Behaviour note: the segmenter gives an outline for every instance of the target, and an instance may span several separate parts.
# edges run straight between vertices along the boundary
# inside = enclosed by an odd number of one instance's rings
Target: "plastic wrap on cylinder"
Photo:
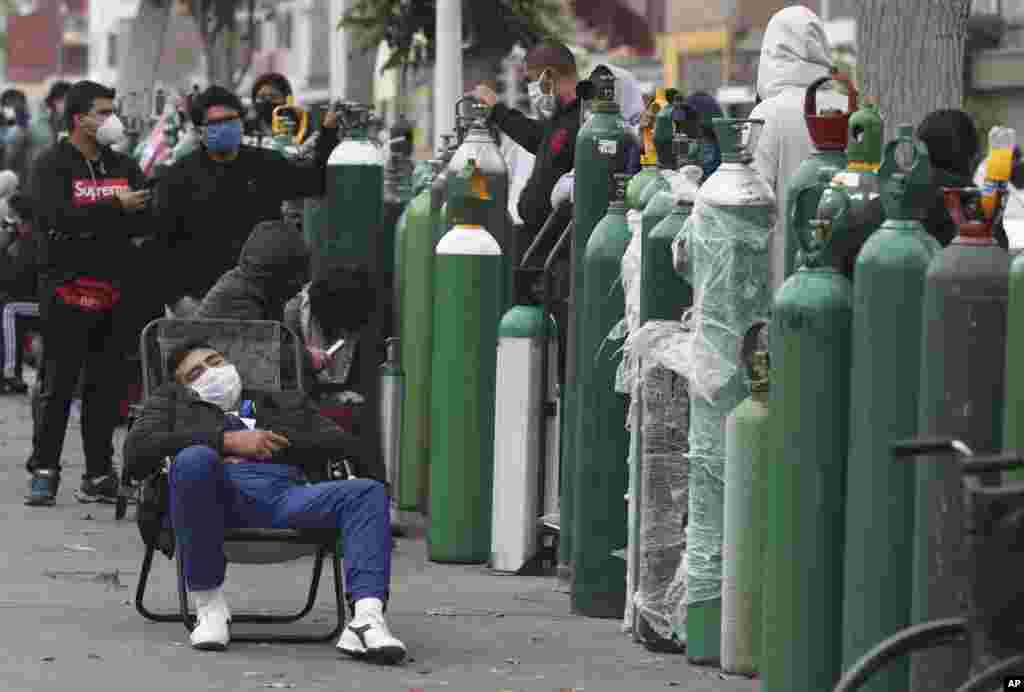
[[[640,212],[631,209],[626,215],[631,234],[631,239],[622,260],[622,280],[625,297],[625,306],[624,319],[612,329],[608,337],[611,340],[620,341],[625,339],[639,327],[642,270],[641,263],[641,226],[642,218]],[[635,357],[626,349],[617,371],[614,391],[631,395],[634,390],[637,371],[637,362]]]
[[[686,600],[689,605],[715,600],[721,597],[726,416],[748,395],[740,367],[739,338],[754,321],[768,317],[772,300],[768,279],[768,246],[775,215],[758,206],[712,206],[699,198],[682,231],[682,264],[694,289],[694,305],[683,321],[689,329],[689,339],[684,339],[675,357],[686,373],[691,392],[690,447],[690,512],[687,531],[687,556],[689,567]]]
[[[683,377],[661,366],[646,367],[642,381],[642,395],[641,493],[639,588],[635,598],[635,607],[654,632],[666,639],[671,639],[684,602],[687,583],[683,560],[686,549],[685,527],[688,509],[689,477],[689,393]]]

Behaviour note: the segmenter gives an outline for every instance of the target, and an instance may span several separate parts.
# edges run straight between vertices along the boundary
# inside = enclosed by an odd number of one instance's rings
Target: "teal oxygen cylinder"
[[[850,405],[850,447],[846,478],[846,512],[843,590],[843,669],[848,668],[888,636],[911,625],[912,553],[915,465],[892,460],[890,444],[916,436],[924,291],[927,269],[941,247],[922,225],[937,194],[926,145],[914,137],[914,127],[902,124],[896,139],[888,144],[879,174],[887,221],[867,239],[856,261],[853,288],[852,361]],[[864,689],[873,692],[903,692],[909,686],[909,660],[904,658],[879,671]]]
[[[578,133],[575,152],[574,221],[571,243],[572,280],[570,298],[568,345],[563,406],[566,421],[562,449],[559,557],[563,573],[571,570],[575,526],[574,487],[576,476],[577,381],[590,366],[580,352],[577,335],[582,328],[584,256],[591,233],[605,215],[612,194],[613,174],[624,170],[627,130],[615,97],[615,78],[606,66],[598,66],[588,81],[579,85],[583,91],[594,90],[584,96],[593,98],[590,115]]]
[[[753,675],[758,671],[761,645],[762,619],[762,593],[766,489],[764,475],[773,455],[769,414],[769,352],[760,338],[766,332],[767,322],[758,322],[743,336],[741,352],[750,379],[750,396],[730,413],[726,421],[725,515],[724,519],[722,625],[722,670],[730,674]]]
[[[583,265],[584,285],[582,319],[578,322],[579,352],[577,428],[577,449],[574,511],[573,576],[571,602],[574,613],[592,617],[622,618],[625,609],[626,587],[625,563],[613,553],[627,546],[627,515],[622,499],[628,488],[629,437],[624,427],[627,409],[626,398],[614,390],[621,353],[606,337],[624,317],[625,298],[621,281],[622,260],[631,237],[626,219],[625,198],[627,174],[615,174],[615,196],[606,215],[594,229],[588,241]]]
[[[848,217],[851,207],[848,187],[836,183],[822,193],[814,239],[798,234],[802,267],[784,282],[775,296],[771,340],[772,384],[770,402],[776,452],[767,469],[767,525],[763,593],[763,635],[759,668],[764,692],[815,692],[833,687],[841,672],[844,494],[849,418],[850,336],[853,312],[851,282],[840,272],[848,240],[842,234],[857,232]],[[825,168],[820,172],[822,182],[832,179],[837,170]]]
[[[501,249],[494,237],[475,220],[486,217],[488,205],[495,203],[483,172],[471,158],[462,170],[449,176],[449,208],[455,225],[437,244],[431,382],[432,410],[440,414],[431,416],[429,517],[428,556],[431,561],[446,563],[486,563],[490,557],[494,450],[494,416],[497,330],[500,316]]]
[[[725,424],[728,415],[748,394],[737,352],[735,335],[743,333],[755,320],[766,318],[770,310],[769,267],[769,240],[776,221],[776,200],[771,190],[750,166],[753,158],[740,142],[745,130],[764,121],[715,119],[713,123],[722,154],[722,164],[701,186],[694,209],[683,228],[679,261],[685,278],[693,288],[693,328],[695,335],[689,355],[690,426],[689,443],[690,472],[687,541],[686,624],[677,637],[686,642],[688,660],[707,665],[720,661],[721,639],[722,548],[724,513]]]

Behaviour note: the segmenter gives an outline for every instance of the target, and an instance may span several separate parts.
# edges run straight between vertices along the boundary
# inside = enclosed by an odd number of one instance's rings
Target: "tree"
[[[492,73],[496,73],[502,58],[509,53],[515,44],[531,45],[544,38],[562,34],[568,31],[560,0],[471,0],[463,3],[463,34],[465,41],[467,62],[485,63]],[[432,63],[434,58],[436,0],[355,0],[343,17],[339,28],[352,29],[365,49],[374,49],[383,41],[393,51],[384,68],[417,68]]]
[[[210,84],[221,84],[233,90],[241,83],[251,66],[253,54],[253,37],[256,30],[256,0],[175,0],[178,6],[175,11],[189,13],[194,18],[202,41],[207,68],[207,77]],[[239,29],[238,14],[241,8],[246,7],[247,27],[244,33]],[[240,49],[243,41],[249,43],[244,61],[239,65]],[[168,0],[148,0],[162,2]]]
[[[861,91],[864,96],[876,99],[885,122],[887,134],[891,135],[900,123],[918,124],[928,113],[940,108],[962,108],[964,96],[964,63],[970,0],[862,0],[858,5],[858,71],[862,80]]]

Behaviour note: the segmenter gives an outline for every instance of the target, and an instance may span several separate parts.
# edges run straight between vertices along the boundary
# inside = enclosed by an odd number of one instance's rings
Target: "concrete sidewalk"
[[[682,657],[652,655],[622,633],[619,622],[571,616],[567,595],[555,579],[499,576],[482,567],[447,566],[428,563],[423,540],[400,539],[394,557],[393,597],[388,611],[392,630],[409,646],[410,661],[389,669],[356,662],[339,655],[331,644],[297,645],[234,644],[224,654],[191,651],[182,625],[149,623],[136,613],[133,602],[143,548],[129,509],[129,521],[114,522],[112,506],[78,504],[72,497],[83,467],[77,416],[73,418],[65,444],[63,483],[56,508],[24,507],[25,463],[30,448],[30,418],[27,397],[4,397],[0,399],[0,455],[5,459],[0,507],[5,528],[2,561],[0,689],[11,692],[61,690],[144,690],[148,692],[195,690],[328,690],[486,692],[515,691],[645,692],[670,688],[689,691],[744,692],[758,689],[758,682],[722,676],[718,670],[692,667]],[[309,559],[283,565],[231,567],[226,588],[233,609],[283,611],[301,605],[311,571]],[[174,564],[158,554],[150,587],[151,608],[174,609]],[[329,627],[331,586],[327,573],[309,626]]]

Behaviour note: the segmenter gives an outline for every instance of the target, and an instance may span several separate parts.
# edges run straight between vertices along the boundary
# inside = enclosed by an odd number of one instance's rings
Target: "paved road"
[[[224,654],[191,651],[181,625],[148,623],[135,612],[132,602],[142,551],[136,527],[131,521],[114,522],[111,506],[77,504],[71,495],[83,468],[77,416],[69,429],[65,453],[64,485],[55,508],[28,508],[22,504],[31,425],[26,397],[4,397],[0,399],[0,453],[4,460],[0,511],[4,523],[0,604],[0,688],[9,692],[63,690],[144,690],[150,692],[193,690],[255,690],[276,689],[348,691],[551,692],[568,689],[590,692],[645,692],[670,688],[694,692],[747,692],[758,689],[757,681],[723,678],[717,670],[691,667],[682,657],[652,655],[623,634],[618,622],[570,616],[567,596],[554,579],[493,575],[484,568],[429,564],[423,540],[400,539],[396,550],[390,620],[393,630],[409,647],[411,660],[398,668],[381,668],[339,657],[331,644],[287,645],[235,644]],[[283,610],[299,603],[309,575],[309,561],[281,565],[232,567],[226,589],[233,609]],[[173,563],[158,555],[152,586],[151,606],[173,607]],[[323,627],[331,614],[329,582],[322,585],[314,619]]]

